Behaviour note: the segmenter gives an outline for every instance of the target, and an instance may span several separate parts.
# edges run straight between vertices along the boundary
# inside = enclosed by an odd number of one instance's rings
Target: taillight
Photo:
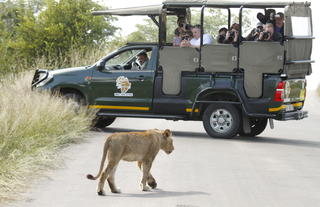
[[[274,98],[274,101],[281,102],[285,101],[284,100],[285,84],[285,82],[283,81],[281,82],[279,82],[277,86]]]

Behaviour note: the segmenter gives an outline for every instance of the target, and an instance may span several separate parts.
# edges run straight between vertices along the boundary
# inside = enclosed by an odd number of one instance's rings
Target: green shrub
[[[15,199],[15,195],[28,184],[28,180],[32,177],[53,164],[59,150],[68,144],[77,142],[82,134],[89,130],[94,114],[86,109],[75,110],[72,102],[64,100],[58,97],[49,95],[49,92],[38,92],[30,90],[30,84],[32,77],[31,73],[24,73],[16,76],[7,76],[5,80],[2,80],[0,84],[0,117],[1,121],[0,130],[0,203]]]

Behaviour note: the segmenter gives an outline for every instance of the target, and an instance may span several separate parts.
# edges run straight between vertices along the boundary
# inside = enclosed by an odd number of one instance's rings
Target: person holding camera
[[[187,47],[200,48],[200,44],[201,30],[201,26],[200,25],[196,25],[191,28],[192,33],[192,39],[189,40],[191,41],[184,40],[186,41],[182,41],[180,46],[183,47]],[[203,34],[203,45],[213,44],[213,39],[211,35],[209,34]]]
[[[282,41],[282,36],[278,31],[277,33],[274,29],[274,25],[271,23],[267,23],[264,27],[264,28],[263,32],[260,33],[258,39],[258,41]]]
[[[180,46],[183,39],[183,36],[187,36],[185,34],[190,32],[191,26],[192,25],[186,24],[185,17],[178,17],[177,23],[178,25],[179,26],[175,29],[174,33],[173,46]]]
[[[252,29],[250,33],[249,33],[245,39],[247,41],[253,41],[257,39],[258,39],[258,38],[260,34],[263,30],[263,24],[260,22],[258,22],[256,26],[256,28]]]
[[[244,38],[239,36],[240,25],[236,23],[233,23],[229,31],[227,31],[225,41],[224,39],[224,44],[237,44],[240,37],[240,41],[245,40]]]
[[[186,32],[182,32],[181,37],[181,41],[179,46],[182,47],[189,47],[190,45],[190,41],[192,38],[192,32],[190,31],[184,31]]]
[[[218,43],[223,44],[225,39],[226,39],[226,34],[228,30],[226,29],[228,28],[222,27],[224,28],[220,28],[218,34],[217,39],[216,39]]]

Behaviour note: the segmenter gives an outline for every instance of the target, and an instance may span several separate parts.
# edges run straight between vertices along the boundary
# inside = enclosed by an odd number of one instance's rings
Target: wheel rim
[[[231,128],[233,124],[233,118],[230,112],[224,109],[217,109],[211,114],[210,119],[210,124],[213,130],[220,133],[224,133],[228,132]]]

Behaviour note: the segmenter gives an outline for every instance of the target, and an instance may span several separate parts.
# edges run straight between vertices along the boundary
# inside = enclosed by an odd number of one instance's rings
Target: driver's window
[[[149,61],[149,59],[151,55],[151,51],[147,51],[150,49],[133,49],[131,50],[126,50],[118,54],[106,61],[105,68],[107,70],[142,70],[146,69],[146,67]]]
[[[122,65],[124,63],[131,57],[132,57],[133,52],[132,50],[128,50],[128,51],[123,52],[117,55],[106,62],[106,66],[118,65]]]

